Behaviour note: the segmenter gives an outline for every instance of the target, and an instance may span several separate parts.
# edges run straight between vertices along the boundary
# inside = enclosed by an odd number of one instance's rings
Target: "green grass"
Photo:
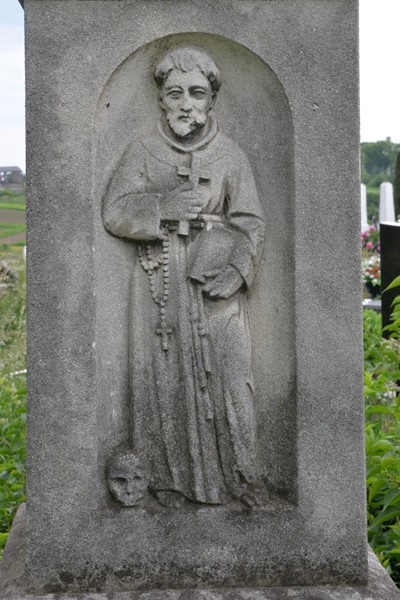
[[[26,199],[24,194],[20,194],[15,192],[11,190],[6,189],[0,191],[0,209],[7,209],[11,210],[26,211]]]
[[[0,284],[6,284],[7,288],[0,288],[0,551],[4,547],[12,521],[18,506],[25,498],[25,444],[26,396],[26,375],[13,373],[26,369],[25,352],[25,328],[26,322],[25,299],[25,282],[24,263],[21,252],[11,253],[0,251],[0,262],[5,261],[17,276],[16,282],[12,283],[4,276],[0,276]]]
[[[18,203],[4,202],[0,201],[0,210],[3,209],[16,210],[21,211],[25,211],[26,209],[26,204],[21,202],[22,203]]]
[[[14,234],[25,232],[26,228],[25,224],[21,223],[0,223],[0,239],[10,237],[8,236],[16,235]]]

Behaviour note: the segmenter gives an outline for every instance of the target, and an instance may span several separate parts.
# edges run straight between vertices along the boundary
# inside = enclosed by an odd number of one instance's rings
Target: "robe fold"
[[[110,180],[103,202],[103,222],[109,232],[135,245],[136,250],[132,273],[130,316],[130,374],[131,378],[130,445],[142,458],[148,469],[151,491],[177,491],[189,500],[209,504],[220,504],[242,496],[248,486],[258,483],[256,437],[251,368],[251,348],[246,293],[256,274],[264,235],[264,218],[251,169],[246,157],[237,145],[219,131],[216,121],[212,119],[209,133],[201,143],[185,149],[166,135],[160,124],[151,134],[127,146]],[[199,186],[207,186],[209,201],[201,210],[205,220],[202,226],[197,223],[190,228],[189,235],[181,235],[178,229],[163,219],[163,197],[188,179],[179,173],[188,172],[196,162]],[[201,288],[211,273],[221,272],[228,266],[236,268],[242,279],[243,286],[228,299],[210,300]]]

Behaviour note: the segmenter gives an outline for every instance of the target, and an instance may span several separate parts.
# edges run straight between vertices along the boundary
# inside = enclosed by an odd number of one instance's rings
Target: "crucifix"
[[[187,181],[191,183],[193,191],[194,190],[198,189],[200,183],[210,182],[211,178],[209,172],[201,172],[201,158],[193,152],[191,162],[191,168],[183,167],[182,166],[178,167],[177,174],[182,177],[185,177]],[[189,221],[180,221],[178,228],[178,234],[185,236],[189,235]]]
[[[168,339],[169,335],[172,335],[172,329],[167,326],[164,320],[162,320],[160,325],[158,329],[156,329],[156,334],[160,336],[161,336],[162,347],[164,351],[168,352],[169,346]]]

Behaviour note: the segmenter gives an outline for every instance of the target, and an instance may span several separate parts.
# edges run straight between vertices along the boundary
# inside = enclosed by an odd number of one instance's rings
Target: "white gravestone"
[[[393,185],[389,182],[383,182],[380,187],[380,201],[379,218],[379,222],[396,222],[395,215],[394,204]]]
[[[366,186],[365,184],[361,184],[361,232],[368,231],[369,227],[367,213],[367,193]]]

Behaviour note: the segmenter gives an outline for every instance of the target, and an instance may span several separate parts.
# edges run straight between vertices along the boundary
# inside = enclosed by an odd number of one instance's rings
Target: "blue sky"
[[[400,101],[399,48],[400,0],[360,0],[360,69],[361,91],[361,141],[374,141],[391,137],[394,142],[400,143]],[[25,170],[24,131],[24,71],[23,11],[17,0],[0,0],[0,165],[17,165]]]

